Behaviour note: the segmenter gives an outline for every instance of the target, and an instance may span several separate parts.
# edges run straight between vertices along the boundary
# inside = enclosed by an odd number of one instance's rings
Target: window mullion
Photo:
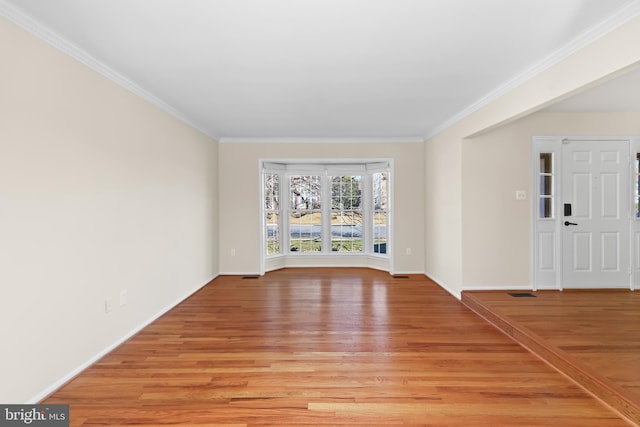
[[[283,173],[280,174],[281,186],[281,199],[280,203],[281,213],[281,232],[280,236],[281,242],[281,253],[286,254],[290,253],[290,217],[291,213],[290,187],[290,178]]]
[[[326,172],[321,178],[321,211],[322,233],[322,253],[327,254],[331,253],[331,178]]]
[[[363,253],[368,254],[372,252],[373,244],[373,240],[372,236],[373,232],[373,202],[372,198],[373,194],[372,187],[372,175],[369,173],[363,175],[363,193],[361,198],[363,221],[362,227],[363,233]]]

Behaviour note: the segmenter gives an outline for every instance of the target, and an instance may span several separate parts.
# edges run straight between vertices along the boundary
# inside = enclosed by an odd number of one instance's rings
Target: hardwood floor
[[[45,403],[69,403],[72,426],[110,425],[273,426],[311,425],[386,426],[394,425],[465,426],[629,426],[623,419],[562,375],[490,325],[425,277],[394,278],[385,272],[363,269],[284,269],[256,279],[221,276],[136,335],[48,398]]]
[[[506,291],[477,291],[463,293],[463,302],[508,334],[596,395],[640,426],[640,293],[626,290],[566,290],[530,292],[536,297],[514,298]]]

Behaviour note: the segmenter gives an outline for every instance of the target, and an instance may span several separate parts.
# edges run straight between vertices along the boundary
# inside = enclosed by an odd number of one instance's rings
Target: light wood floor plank
[[[284,269],[251,281],[233,276],[220,277],[120,346],[47,399],[47,403],[70,403],[72,426],[120,425],[260,426],[327,425],[364,426],[420,425],[441,426],[629,426],[624,420],[562,375],[491,326],[424,276],[412,275],[407,279],[397,279],[383,272],[365,269]]]
[[[554,291],[540,291],[530,293],[535,297],[515,298],[506,291],[477,291],[463,293],[463,302],[493,323],[506,333],[572,378],[637,424],[640,424],[640,293],[621,290],[566,290],[562,292]]]

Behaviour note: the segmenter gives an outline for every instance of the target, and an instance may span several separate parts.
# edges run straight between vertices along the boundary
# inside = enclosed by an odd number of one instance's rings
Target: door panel
[[[573,262],[572,269],[577,272],[588,272],[592,271],[592,233],[577,232],[572,233],[573,241]]]
[[[620,246],[620,233],[602,233],[601,237],[602,251],[602,271],[618,271],[620,268],[620,252],[619,254]]]
[[[573,197],[572,204],[574,208],[574,219],[580,219],[587,220],[592,218],[591,211],[593,203],[592,202],[592,195],[591,191],[592,187],[592,177],[591,173],[574,173],[572,177],[572,187]]]
[[[628,186],[630,182],[628,157],[629,149],[629,141],[565,141],[562,150],[562,185],[563,202],[572,204],[571,215],[564,216],[562,229],[563,265],[562,281],[565,288],[594,288],[625,287],[629,286],[630,280],[629,237],[630,231]]]

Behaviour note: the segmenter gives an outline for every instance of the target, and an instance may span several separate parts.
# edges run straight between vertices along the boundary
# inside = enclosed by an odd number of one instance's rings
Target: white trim
[[[424,274],[426,278],[432,281],[452,296],[458,300],[461,300],[462,296],[461,291],[455,290],[437,278],[425,272]]]
[[[286,268],[286,264],[285,264],[282,256],[277,256],[279,257],[272,258],[265,260],[263,270],[261,274],[259,275],[264,275],[269,272],[279,270],[285,268]]]
[[[281,224],[280,243],[281,253],[266,257],[264,246],[265,226],[262,201],[260,209],[260,268],[261,274],[278,268],[307,266],[344,267],[350,266],[375,268],[393,273],[392,235],[393,211],[393,158],[355,159],[268,159],[260,158],[258,164],[260,179],[260,198],[264,201],[264,173],[275,173],[281,176],[280,190]],[[362,176],[362,184],[365,188],[362,195],[364,199],[364,225],[372,226],[372,215],[367,216],[366,211],[372,204],[367,202],[372,192],[365,189],[373,183],[367,176],[388,169],[387,195],[388,199],[387,216],[387,249],[384,255],[368,252],[369,246],[373,252],[372,234],[367,227],[363,228],[362,242],[364,250],[360,252],[336,254],[330,251],[330,246],[324,245],[322,252],[291,253],[284,249],[290,247],[290,234],[282,231],[288,229],[289,205],[289,180],[283,178],[292,175],[307,175],[311,172],[321,177],[321,190],[322,206],[330,206],[330,198],[331,182],[329,177],[344,174]],[[331,242],[331,229],[324,226],[322,241]],[[323,224],[330,223],[330,211],[322,209]]]
[[[61,387],[109,353],[138,333],[171,310],[217,278],[220,275],[215,275],[212,279],[190,291],[182,297],[179,297],[175,302],[168,305],[139,325],[135,327],[129,332],[105,348],[65,375],[64,375],[49,386],[33,397],[26,402],[28,404],[35,404],[41,401]]]
[[[630,266],[630,290],[635,291],[640,281],[640,253],[637,253],[639,249],[636,245],[636,234],[640,233],[640,218],[635,217],[635,192],[637,181],[637,177],[635,168],[636,156],[640,151],[640,137],[632,137],[629,144],[630,148],[629,158],[630,162],[629,169],[632,185],[630,185],[630,200],[632,200],[630,207]]]
[[[361,197],[363,221],[367,226],[362,228],[362,248],[374,248],[374,243],[373,235],[374,227],[373,202],[373,183],[372,174],[365,172],[361,178],[363,182],[363,189]],[[386,262],[388,263],[388,257],[385,257]]]
[[[215,140],[220,138],[202,126],[195,123],[183,113],[145,89],[124,75],[116,71],[41,23],[4,1],[0,0],[0,15],[22,28],[41,40],[47,43],[135,95],[193,128]]]
[[[405,270],[401,271],[397,271],[392,274],[392,275],[396,276],[401,275],[424,275],[426,274],[422,271],[416,271],[410,270],[406,271]]]
[[[332,252],[332,229],[331,218],[333,213],[331,200],[332,182],[328,171],[325,167],[325,175],[320,178],[320,183],[321,231],[321,253],[328,255]],[[289,224],[285,225],[286,229],[290,230],[291,206],[289,203],[286,208],[288,208],[285,217],[285,221],[289,220]],[[357,172],[352,173],[343,171],[336,176],[349,175],[357,175]],[[363,252],[355,252],[359,254]]]
[[[391,157],[388,161],[388,168],[389,172],[387,178],[387,187],[388,191],[387,198],[387,238],[386,255],[389,260],[390,274],[398,274],[395,269],[394,240],[395,230],[394,232],[395,213],[394,209],[395,203],[395,198],[396,190],[394,186],[395,180],[395,160]]]
[[[265,273],[259,272],[254,272],[248,271],[240,272],[229,271],[225,272],[220,272],[218,276],[263,276],[264,274]]]
[[[266,171],[274,171],[281,172],[286,171],[286,167],[287,165],[283,163],[277,163],[259,160],[259,172]]]
[[[265,271],[266,247],[266,242],[265,231],[267,227],[264,210],[265,206],[265,175],[264,171],[267,169],[264,163],[260,161],[258,163],[258,173],[260,184],[259,193],[260,207],[259,226],[260,234],[259,232],[260,258],[259,265],[260,275],[264,275]]]
[[[609,18],[583,33],[530,68],[459,112],[426,135],[378,137],[263,137],[220,137],[193,122],[182,113],[135,83],[128,78],[109,67],[47,27],[3,0],[0,0],[0,15],[112,81],[155,106],[221,143],[374,143],[422,143],[512,90],[594,41],[640,14],[640,0],[632,0]]]
[[[531,284],[511,285],[499,285],[501,286],[493,285],[485,285],[478,284],[474,285],[465,285],[461,291],[495,291],[502,290],[506,291],[517,290],[524,290],[531,291],[532,289]]]
[[[563,218],[562,205],[563,196],[562,191],[562,178],[563,170],[562,145],[564,140],[571,141],[629,141],[629,196],[633,200],[633,190],[635,183],[635,172],[633,164],[635,158],[634,143],[640,148],[640,136],[575,136],[565,135],[563,136],[532,136],[531,161],[532,193],[532,207],[531,242],[532,248],[531,259],[532,289],[535,291],[539,289],[550,289],[563,290],[563,261],[562,222]],[[542,285],[537,268],[538,255],[537,235],[539,228],[539,222],[537,214],[537,202],[539,194],[538,171],[538,158],[537,153],[543,151],[549,151],[554,153],[556,157],[555,164],[555,174],[556,178],[555,187],[556,208],[555,217],[551,220],[543,220],[554,222],[555,239],[554,243],[556,254],[555,260],[556,266],[555,271],[554,286],[548,281]],[[636,280],[640,279],[640,266],[636,266],[636,250],[633,240],[633,231],[636,220],[634,216],[634,205],[632,202],[629,206],[629,233],[631,238],[629,244],[629,265],[630,269],[629,286],[623,287],[610,287],[602,285],[601,288],[624,289],[634,290]],[[543,144],[553,149],[540,149]]]
[[[277,268],[315,268],[319,267],[332,268],[347,268],[351,267],[360,268],[371,268],[382,271],[390,271],[383,264],[388,264],[388,259],[381,259],[365,254],[346,254],[342,255],[320,254],[302,254],[298,255],[281,256],[282,264]]]
[[[560,207],[562,198],[561,187],[560,166],[562,162],[561,137],[555,136],[534,136],[531,140],[531,196],[530,212],[532,213],[530,229],[531,235],[531,288],[534,292],[539,289],[553,289],[562,290],[562,255],[560,217]],[[554,208],[554,217],[549,219],[538,219],[539,199],[539,155],[543,152],[553,153],[554,168],[553,197],[555,203]],[[539,242],[537,237],[542,225],[546,225],[546,232],[553,232],[553,249],[555,253],[554,262],[554,270],[543,272],[538,270],[539,260]],[[547,279],[541,279],[544,274]]]
[[[565,59],[596,40],[624,24],[640,14],[640,0],[632,0],[610,17],[594,27],[589,29],[558,49],[524,72],[516,76],[499,87],[465,108],[432,130],[424,136],[425,141],[430,139],[473,113],[490,104],[514,89]]]
[[[319,143],[337,143],[341,144],[352,143],[424,143],[425,139],[421,136],[377,137],[342,137],[328,136],[326,137],[223,137],[216,140],[220,143],[253,143],[266,144],[289,143],[306,143],[310,144]]]
[[[390,165],[391,159],[366,159],[368,158],[352,159],[337,158],[331,159],[277,159],[259,160],[262,166],[261,170],[293,173],[297,174],[301,172],[315,171],[338,174],[345,172],[351,172],[372,173],[385,171]]]

